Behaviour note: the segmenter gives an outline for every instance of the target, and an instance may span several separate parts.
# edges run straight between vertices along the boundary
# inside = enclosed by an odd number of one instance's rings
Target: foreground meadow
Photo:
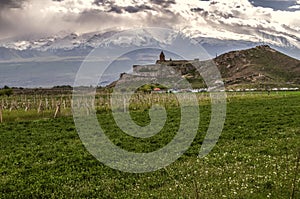
[[[188,151],[177,161],[165,168],[152,173],[136,174],[126,173],[114,170],[97,161],[84,147],[76,131],[72,116],[62,116],[51,120],[51,113],[44,112],[47,119],[40,119],[32,116],[36,113],[25,113],[31,115],[28,121],[20,112],[16,119],[11,112],[8,120],[0,125],[0,198],[300,198],[300,104],[300,92],[294,92],[290,93],[252,94],[243,93],[235,94],[228,94],[227,115],[224,129],[217,144],[209,155],[201,159],[197,157],[204,136],[208,126],[210,115],[210,105],[205,97],[200,105],[201,119],[197,136]],[[180,110],[175,106],[168,107],[168,118],[165,126],[160,133],[151,138],[143,139],[132,138],[122,132],[115,123],[110,112],[102,109],[97,110],[99,121],[106,134],[116,145],[129,151],[142,152],[154,151],[171,141],[178,128]],[[142,125],[146,125],[149,121],[147,110],[139,109],[131,112],[133,120]]]

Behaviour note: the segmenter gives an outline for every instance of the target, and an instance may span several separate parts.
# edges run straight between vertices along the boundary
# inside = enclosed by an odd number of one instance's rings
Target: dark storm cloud
[[[142,25],[157,26],[172,27],[171,23],[172,24],[177,23],[183,18],[180,15],[173,12],[169,9],[170,6],[176,4],[174,0],[149,0],[149,4],[139,5],[123,6],[117,5],[116,1],[108,0],[94,0],[93,3],[95,5],[106,8],[104,13],[115,13],[120,14],[124,13],[137,14],[143,11],[156,11],[162,14],[161,16],[154,15],[150,12],[146,12],[147,16],[140,20],[136,20],[130,23],[141,23]],[[91,15],[96,16],[94,11],[93,14],[86,12],[80,17],[82,21],[82,19],[91,18]],[[120,18],[117,16],[113,16],[114,23],[120,23],[120,19],[124,22],[125,18]],[[118,18],[117,22],[114,20]],[[102,12],[101,16],[104,17]],[[113,19],[109,16],[110,20]],[[110,16],[112,15],[107,15]]]
[[[0,3],[0,9],[11,8],[21,8],[23,3],[24,3],[25,0],[1,0]]]
[[[175,0],[150,0],[150,2],[160,6],[164,8],[167,8],[171,6],[169,5],[176,4]]]
[[[134,13],[146,10],[154,10],[150,7],[145,5],[140,5],[142,6],[133,7],[135,6],[129,6],[124,8],[125,11],[130,13]]]
[[[146,16],[142,15],[139,15],[139,12],[143,10],[150,10],[155,9],[145,5],[135,6],[129,6],[123,7],[114,5],[109,8],[109,11],[91,10],[87,10],[81,13],[79,17],[77,18],[76,23],[81,24],[81,29],[85,26],[84,28],[89,29],[95,27],[95,24],[100,24],[103,29],[107,28],[111,28],[113,26],[117,27],[140,26],[146,26],[144,25],[150,26],[171,27],[175,24],[181,23],[182,17],[178,14],[173,13],[166,9],[162,10],[163,15],[158,16],[150,12],[146,12]],[[123,15],[114,13],[122,13],[126,13],[124,12],[136,14],[137,18],[129,17],[129,18]]]
[[[114,12],[120,14],[123,12],[122,9],[122,7],[116,6],[111,6],[111,9],[107,12]]]
[[[119,14],[124,12],[123,11],[130,13],[135,13],[140,12],[146,10],[154,10],[150,7],[145,5],[137,6],[130,6],[124,7],[113,5],[111,5],[111,9],[107,12],[114,12]]]
[[[110,13],[97,10],[89,10],[82,12],[80,15],[76,20],[76,24],[81,24],[81,26],[87,26],[87,28],[95,26],[95,24],[97,24],[101,23],[101,26],[104,28],[108,28],[111,24],[120,25],[121,22],[122,24],[122,17],[118,15],[111,15]]]
[[[104,0],[96,0],[92,3],[95,5],[100,6],[106,6],[110,9],[106,12],[113,12],[119,14],[124,13],[122,12],[135,13],[146,10],[154,10],[149,6],[145,5],[129,6],[119,6],[114,3],[115,2]]]
[[[108,6],[112,9],[110,9],[111,12],[122,13],[123,10],[130,13],[134,13],[139,12],[145,10],[153,10],[150,6],[146,5],[132,6],[123,6],[123,7],[116,5],[116,3],[115,1],[107,0],[94,0],[93,3],[94,5],[103,6]],[[175,4],[175,0],[150,0],[150,4],[163,7],[164,8],[168,8],[170,5]]]
[[[9,16],[8,13],[11,9],[21,9],[23,6],[23,2],[24,4],[25,0],[0,0],[0,36],[6,36],[14,29],[14,25],[10,22],[15,19],[14,18]]]
[[[197,7],[199,8],[191,8],[190,10],[193,12],[200,12],[204,11],[204,9],[202,8]]]

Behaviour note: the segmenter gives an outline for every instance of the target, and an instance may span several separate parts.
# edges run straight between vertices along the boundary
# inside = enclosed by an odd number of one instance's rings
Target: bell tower
[[[159,58],[160,62],[165,62],[166,60],[165,61],[165,56],[163,51],[161,51],[160,56],[160,60]]]

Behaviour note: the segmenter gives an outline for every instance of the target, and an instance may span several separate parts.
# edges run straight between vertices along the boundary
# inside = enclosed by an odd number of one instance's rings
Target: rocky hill
[[[279,52],[266,45],[262,45],[251,49],[229,52],[212,59],[220,71],[224,82],[227,89],[233,89],[237,88],[241,89],[246,88],[267,89],[278,88],[294,88],[300,86],[300,61]],[[198,60],[178,60],[168,61],[164,60],[155,65],[134,66],[135,75],[127,74],[122,74],[118,81],[125,82],[129,82],[138,79],[144,78],[148,76],[152,78],[157,77],[164,73],[167,79],[168,74],[161,69],[170,66],[189,81],[194,88],[201,88],[206,87],[204,81],[193,65]],[[209,61],[199,61],[200,67],[212,63],[210,59]],[[117,83],[115,82],[108,86],[112,87]],[[144,71],[148,71],[146,75]],[[148,72],[152,70],[152,74]]]
[[[257,47],[245,50],[238,51],[234,51],[218,56],[214,60],[220,71],[224,80],[226,87],[258,87],[262,88],[275,87],[290,87],[300,85],[300,61],[290,57],[275,50],[266,45],[258,46]]]

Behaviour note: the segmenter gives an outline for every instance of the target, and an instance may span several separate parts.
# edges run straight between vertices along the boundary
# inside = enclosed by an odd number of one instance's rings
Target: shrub
[[[3,88],[5,89],[1,89],[0,92],[0,96],[7,95],[5,96],[9,96],[13,94],[13,90],[10,88]]]

